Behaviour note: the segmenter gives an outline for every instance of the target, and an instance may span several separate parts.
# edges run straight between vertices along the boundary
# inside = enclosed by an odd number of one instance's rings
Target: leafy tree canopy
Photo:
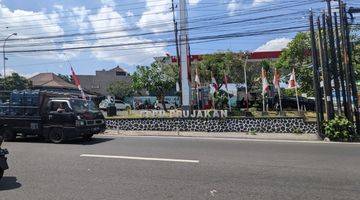
[[[244,61],[241,54],[233,52],[228,51],[226,52],[219,52],[212,54],[204,55],[202,61],[198,64],[199,74],[201,82],[211,82],[211,72],[220,87],[223,83],[224,78],[225,74],[228,76],[231,82],[243,82],[243,69]]]
[[[8,91],[15,90],[21,90],[30,88],[32,85],[31,81],[30,81],[16,73],[12,73],[11,76],[6,76],[4,80],[4,78],[0,78],[0,88],[3,90],[10,90]]]
[[[132,85],[135,90],[142,90],[144,89],[152,93],[156,93],[159,100],[164,103],[165,94],[175,87],[176,83],[178,79],[178,69],[176,65],[166,64],[163,62],[157,61],[148,66],[137,66],[137,68],[133,75],[132,74],[133,85]]]
[[[127,81],[122,80],[118,80],[118,81],[112,83],[108,86],[107,90],[110,94],[114,96],[118,99],[124,100],[124,98],[132,96],[134,94],[134,90],[132,84]]]
[[[309,95],[314,95],[313,84],[313,75],[312,70],[309,66],[311,63],[311,46],[309,33],[304,33],[300,32],[295,37],[287,46],[283,51],[279,59],[276,63],[275,67],[287,70],[295,69],[296,77],[298,83],[300,87],[299,90],[302,93],[306,93]]]

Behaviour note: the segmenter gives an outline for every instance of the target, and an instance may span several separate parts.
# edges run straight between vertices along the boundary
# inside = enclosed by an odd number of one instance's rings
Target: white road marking
[[[199,160],[193,160],[177,159],[159,158],[141,157],[122,156],[106,155],[87,154],[81,154],[80,157],[87,157],[104,158],[108,158],[121,159],[138,160],[155,161],[173,162],[194,163],[199,163]]]

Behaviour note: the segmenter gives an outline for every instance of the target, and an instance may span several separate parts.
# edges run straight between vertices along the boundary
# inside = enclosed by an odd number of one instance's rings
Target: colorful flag
[[[198,70],[196,67],[195,76],[195,84],[197,88],[199,87],[201,83],[200,84],[200,79],[198,74]]]
[[[274,87],[277,89],[281,88],[280,87],[280,73],[278,69],[276,68],[275,67],[273,82]]]
[[[77,86],[81,93],[83,99],[87,99],[86,98],[85,94],[80,84],[80,81],[74,71],[72,67],[71,68],[72,76],[74,80],[76,86]]]
[[[266,70],[265,72],[264,68],[262,68],[262,72],[261,76],[262,80],[262,94],[264,94],[269,91],[269,85],[268,81],[266,77]]]
[[[214,76],[213,75],[212,71],[211,74],[211,82],[212,86],[216,92],[219,88],[218,87],[218,85]]]
[[[224,74],[224,83],[226,90],[227,92],[228,90],[228,78],[226,74]]]
[[[176,83],[176,91],[179,92],[180,92],[180,86],[178,80]]]
[[[294,67],[290,77],[288,84],[288,89],[292,89],[297,88],[297,85],[295,73]]]

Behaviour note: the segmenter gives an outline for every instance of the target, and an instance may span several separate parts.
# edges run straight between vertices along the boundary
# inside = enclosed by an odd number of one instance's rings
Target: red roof
[[[252,59],[275,59],[280,57],[281,53],[281,51],[265,51],[263,52],[253,52],[251,53],[249,58]]]

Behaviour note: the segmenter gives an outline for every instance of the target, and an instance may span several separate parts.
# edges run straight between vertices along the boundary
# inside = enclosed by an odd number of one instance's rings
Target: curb
[[[224,138],[247,139],[252,139],[275,140],[284,140],[305,141],[321,141],[317,134],[304,134],[282,133],[251,133],[223,132],[219,133],[211,132],[191,132],[169,131],[127,131],[119,130],[121,131],[112,130],[108,130],[103,134],[111,136],[111,135],[118,136],[162,136],[167,137],[165,136],[174,137],[196,137],[219,138]]]

